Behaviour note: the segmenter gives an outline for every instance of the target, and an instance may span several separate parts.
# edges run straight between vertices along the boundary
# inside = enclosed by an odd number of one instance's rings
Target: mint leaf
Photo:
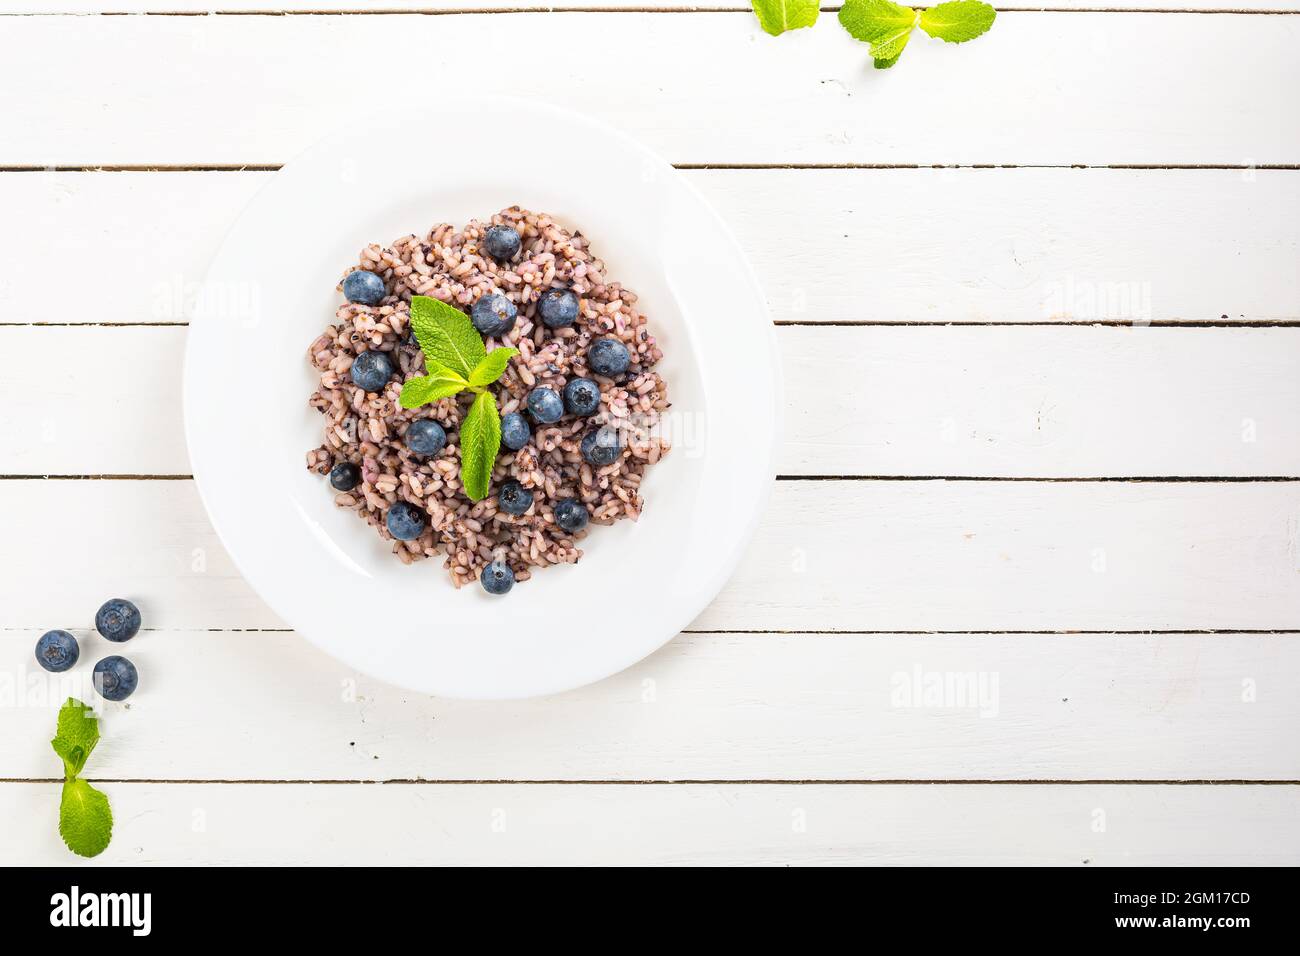
[[[893,66],[899,59],[910,38],[912,31],[910,30],[896,37],[879,44],[872,44],[871,51],[873,58],[873,64],[876,69],[887,69]]]
[[[490,488],[492,470],[500,444],[500,420],[495,398],[490,391],[485,390],[477,395],[461,426],[460,441],[462,461],[460,475],[467,496],[475,502],[486,497]]]
[[[51,746],[63,760],[65,769],[65,780],[79,775],[86,760],[99,741],[98,721],[92,710],[79,700],[69,697],[61,707],[58,717],[56,735],[51,741]]]
[[[498,380],[504,372],[510,358],[518,354],[518,350],[510,347],[502,347],[494,350],[486,355],[471,372],[469,379],[469,385],[480,387],[489,385]]]
[[[64,767],[65,780],[69,780],[77,776],[83,767],[87,756],[82,746],[70,744],[61,738],[55,737],[51,742],[51,746],[62,759]]]
[[[60,805],[59,832],[70,850],[82,856],[93,857],[102,852],[108,845],[111,837],[112,817],[107,797],[78,776],[99,740],[98,720],[87,705],[70,696],[59,711],[56,735],[51,741],[51,746],[64,762],[65,778]]]
[[[857,39],[870,44],[870,51],[877,68],[889,68],[897,62],[919,18],[918,12],[911,8],[894,3],[889,0],[846,0],[837,17],[846,30]]]
[[[949,42],[960,43],[976,38],[990,29],[996,16],[994,8],[978,0],[951,0],[921,12],[919,25],[930,36]]]
[[[846,30],[857,39],[874,44],[884,44],[908,32],[914,27],[917,17],[916,11],[911,8],[894,3],[889,0],[847,0],[839,14],[839,20]]]
[[[412,330],[429,363],[443,366],[467,378],[486,354],[482,338],[474,328],[469,316],[452,306],[430,297],[412,295],[410,311]]]
[[[460,373],[440,365],[434,364],[429,369],[429,374],[408,380],[403,384],[400,396],[400,403],[403,408],[411,409],[458,393],[468,387],[470,383]]]
[[[74,778],[65,781],[60,802],[59,823],[59,833],[71,851],[83,857],[94,857],[105,850],[110,842],[112,830],[112,814],[106,795],[83,780]]]
[[[812,26],[817,21],[819,10],[818,0],[751,0],[751,4],[758,18],[761,27],[766,33],[775,36],[789,30]]]

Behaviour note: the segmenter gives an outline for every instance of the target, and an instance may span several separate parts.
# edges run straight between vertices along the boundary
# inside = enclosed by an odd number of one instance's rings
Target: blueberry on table
[[[471,311],[472,324],[479,333],[486,336],[499,337],[505,335],[514,327],[517,315],[517,307],[503,295],[493,293],[480,297],[473,305]]]
[[[507,593],[513,586],[515,582],[515,576],[511,568],[503,561],[498,559],[485,566],[480,576],[480,581],[485,591],[491,594],[501,595]]]
[[[627,370],[630,364],[630,353],[626,346],[616,339],[602,338],[591,344],[587,353],[587,364],[594,373],[607,377],[613,377],[621,374]]]
[[[498,508],[508,514],[518,516],[525,514],[533,502],[534,496],[532,492],[524,488],[518,481],[510,480],[503,484],[498,494]]]
[[[512,450],[518,450],[524,447],[531,437],[531,429],[523,416],[516,411],[503,416],[501,423],[501,439],[504,446]]]
[[[491,257],[501,262],[507,262],[513,259],[521,247],[521,238],[517,230],[507,225],[494,225],[487,230],[484,237],[483,248]]]
[[[334,489],[341,492],[348,492],[357,487],[361,480],[361,470],[356,464],[349,462],[339,462],[331,470],[329,474],[329,482]]]
[[[352,303],[373,306],[377,305],[385,297],[386,292],[383,280],[375,273],[364,270],[357,270],[348,274],[343,283],[343,292],[347,300]]]
[[[603,426],[587,433],[581,440],[580,447],[582,457],[589,463],[596,466],[604,466],[613,463],[618,457],[621,450],[621,444],[617,430],[610,426]]]
[[[138,672],[131,661],[123,657],[115,655],[101,659],[94,667],[92,681],[96,690],[107,700],[117,702],[123,701],[133,693],[138,684]]]
[[[420,509],[404,501],[398,501],[389,508],[386,518],[386,526],[391,535],[398,540],[406,541],[415,540],[423,534],[427,526],[426,514]]]
[[[551,329],[572,325],[579,315],[579,300],[576,294],[566,289],[550,289],[542,294],[538,302],[538,311],[544,324]]]
[[[579,416],[588,416],[592,414],[600,407],[600,392],[599,385],[593,380],[585,378],[574,378],[567,383],[564,389],[564,399],[567,410],[572,414]]]
[[[353,362],[350,372],[353,383],[368,392],[381,392],[394,372],[394,364],[388,353],[374,350],[370,350],[360,353]]]
[[[417,454],[428,457],[436,456],[445,446],[447,439],[445,430],[441,424],[430,419],[421,419],[409,424],[405,437],[405,441],[408,449]]]
[[[559,501],[554,508],[555,521],[563,530],[573,533],[583,530],[587,526],[589,519],[589,511],[580,499],[571,497]]]
[[[126,642],[137,634],[141,625],[141,616],[137,607],[130,601],[118,598],[108,600],[99,608],[95,620],[96,630],[106,639],[113,642]]]
[[[526,403],[529,411],[538,422],[544,424],[550,424],[559,421],[564,412],[564,404],[559,394],[554,389],[544,386],[540,386],[531,390],[527,397]]]
[[[74,636],[67,631],[59,630],[52,630],[42,635],[36,643],[35,656],[41,667],[48,671],[56,673],[66,671],[76,664],[79,657],[79,645]]]

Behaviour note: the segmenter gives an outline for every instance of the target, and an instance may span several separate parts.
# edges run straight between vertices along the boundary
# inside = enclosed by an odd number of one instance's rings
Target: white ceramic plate
[[[772,480],[780,391],[773,330],[761,291],[737,244],[715,213],[670,165],[621,134],[581,116],[531,102],[475,97],[471,105],[384,119],[365,131],[334,134],[289,163],[253,200],[225,240],[208,273],[189,331],[185,367],[185,425],[192,467],[208,512],[226,548],[247,580],[286,622],[322,649],[366,674],[413,690],[461,698],[512,698],[562,691],[614,674],[660,647],[694,619],[731,575],[758,520]],[[647,473],[641,519],[591,529],[579,564],[539,570],[504,597],[487,596],[477,585],[454,590],[438,558],[404,567],[374,531],[352,513],[335,508],[326,479],[305,469],[304,453],[321,443],[323,418],[306,404],[316,379],[305,352],[342,302],[333,286],[364,244],[488,216],[511,204],[548,212],[587,235],[612,276],[635,291],[666,356],[658,369],[669,384],[674,450]]]

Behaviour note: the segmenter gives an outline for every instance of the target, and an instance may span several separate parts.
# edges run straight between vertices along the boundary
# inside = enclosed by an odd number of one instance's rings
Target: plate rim
[[[710,218],[723,239],[731,246],[731,264],[740,269],[755,297],[758,312],[752,321],[763,326],[761,337],[771,391],[764,448],[751,467],[763,479],[744,527],[735,534],[724,572],[717,575],[706,596],[679,614],[683,622],[623,663],[575,678],[539,681],[536,687],[522,693],[461,693],[393,679],[387,675],[377,675],[356,658],[320,640],[276,599],[250,569],[238,546],[232,547],[232,526],[220,516],[222,507],[214,507],[214,490],[201,463],[205,455],[195,438],[201,400],[196,396],[202,332],[219,318],[204,316],[202,302],[234,236],[249,219],[259,200],[283,181],[282,172],[296,168],[343,135],[343,126],[330,130],[302,149],[248,199],[223,235],[217,250],[208,262],[191,312],[183,363],[182,406],[186,447],[194,482],[206,514],[232,564],[249,587],[281,619],[317,649],[364,674],[390,685],[449,699],[508,700],[556,694],[597,682],[629,668],[668,644],[708,607],[732,576],[744,556],[772,497],[784,417],[783,372],[775,329],[760,281],[729,225],[691,181],[659,155],[623,131],[594,118],[541,100],[507,96],[485,96],[474,99],[476,110],[527,108],[531,113],[544,112],[554,118],[582,124],[620,142],[622,149],[667,171],[674,185],[689,195],[697,211]],[[413,122],[410,111],[384,110],[376,124],[382,128]],[[748,335],[757,334],[757,329],[746,329]]]

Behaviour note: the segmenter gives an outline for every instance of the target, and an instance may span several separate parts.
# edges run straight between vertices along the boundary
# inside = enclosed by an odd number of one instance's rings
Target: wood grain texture
[[[607,10],[706,11],[724,11],[752,15],[747,4],[724,0],[605,0],[564,4],[534,0],[380,0],[369,4],[362,0],[228,0],[224,4],[209,0],[60,0],[44,3],[28,0],[0,0],[0,14],[52,15],[57,14],[120,13],[207,14],[216,10],[223,14],[268,13],[324,14],[387,11],[397,12],[460,13],[565,9],[580,8]],[[1297,11],[1295,0],[1246,0],[1222,6],[1203,0],[1053,0],[1053,10],[1145,10],[1194,11],[1230,9],[1236,11]],[[1046,4],[1033,5],[1025,0],[999,0],[998,11],[1041,10]],[[839,29],[833,14],[840,4],[827,4],[817,27]]]
[[[968,786],[551,786],[519,785],[259,786],[114,784],[105,786],[118,820],[113,842],[97,864],[470,864],[934,865],[939,864],[1067,865],[1296,865],[1300,860],[1300,807],[1294,787]],[[9,863],[65,865],[72,861],[54,829],[57,784],[0,785],[0,829]]]
[[[1300,629],[1300,483],[781,481],[747,560],[691,632],[624,674],[558,697],[497,705],[413,696],[351,673],[288,631],[226,630],[282,626],[223,554],[189,481],[0,480],[0,844],[6,864],[70,864],[56,831],[57,783],[47,744],[62,693],[94,693],[36,671],[31,642],[49,626],[74,628],[90,661],[108,651],[86,628],[98,602],[117,592],[139,600],[151,628],[128,645],[144,680],[130,707],[112,708],[90,770],[112,797],[118,828],[102,863],[1300,864],[1300,806],[1295,785],[844,783],[848,780],[1297,780],[1296,633],[1172,633],[1204,629]],[[815,30],[767,38],[741,3],[717,13],[529,13],[435,16],[8,16],[0,19],[0,89],[8,90],[0,167],[279,165],[347,115],[411,97],[393,63],[485,92],[536,89],[624,129],[681,166],[1013,164],[1017,169],[689,169],[684,172],[731,224],[767,289],[779,330],[791,403],[780,468],[788,474],[959,474],[1030,478],[1297,474],[1298,329],[944,328],[944,323],[1300,321],[1299,170],[1300,162],[1298,16],[1209,13],[1013,13],[1010,3],[987,38],[961,47],[915,41],[899,68],[879,74],[827,13]],[[1,172],[0,325],[183,323],[192,289],[237,212],[272,172]],[[0,474],[187,472],[176,399],[184,328],[4,328]],[[0,13],[198,11],[197,0],[0,0]],[[977,697],[903,706],[902,689],[935,678],[973,682]],[[484,74],[483,49],[527,50],[509,74]],[[363,783],[421,778],[625,783]],[[1250,50],[1250,66],[1223,78],[1222,50]],[[280,12],[306,3],[240,0],[229,9]],[[392,0],[383,6],[446,10],[456,0]],[[474,8],[531,8],[531,0],[476,0]],[[1294,9],[1293,0],[1247,0],[1241,9]],[[1130,164],[1228,169],[1031,168]],[[1194,8],[1194,0],[1155,0],[1140,7]],[[556,60],[537,50],[602,50]],[[363,4],[312,0],[316,11]]]
[[[516,92],[536,74],[552,96],[634,134],[671,161],[692,163],[867,162],[1070,164],[1159,163],[1294,164],[1300,156],[1300,136],[1289,91],[1300,85],[1300,62],[1293,54],[1300,32],[1296,17],[1141,13],[1101,13],[1008,13],[980,42],[953,47],[927,40],[913,44],[900,70],[871,71],[861,45],[837,29],[801,30],[770,43],[753,17],[739,13],[659,14],[527,13],[507,16],[183,17],[11,17],[0,40],[0,88],[25,90],[8,107],[7,124],[25,133],[0,143],[0,164],[282,163],[346,116],[403,95],[400,76],[384,87],[393,63],[420,63],[427,75],[473,81],[476,92]],[[536,58],[515,71],[483,70],[482,49],[580,49],[587,44],[611,56]],[[1225,49],[1251,50],[1251,67],[1226,84],[1213,68]],[[665,68],[664,50],[674,50],[673,68]]]
[[[873,630],[1198,630],[1208,628],[1289,629],[1300,627],[1300,483],[1239,484],[1057,483],[908,481],[849,482],[779,481],[746,559],[692,629]],[[215,537],[191,481],[10,481],[0,482],[0,539],[21,544],[2,553],[0,598],[10,626],[42,629],[73,624],[68,615],[89,614],[110,594],[143,600],[155,625],[166,628],[278,627],[281,622],[241,579]],[[415,579],[442,581],[440,568],[429,564],[409,569]],[[43,568],[42,583],[57,569],[57,585],[32,585],[31,568]]]
[[[1300,248],[1294,223],[1300,220],[1300,172],[1283,170],[949,169],[707,169],[682,172],[726,218],[760,277],[777,322],[879,322],[1300,321]],[[123,323],[183,322],[209,261],[240,210],[275,175],[270,172],[182,172],[0,173],[0,206],[24,227],[0,234],[0,255],[11,267],[0,281],[0,322]],[[87,307],[68,308],[31,295],[31,289],[58,288],[73,267],[86,286],[115,290]]]
[[[1300,328],[1196,329],[990,327],[780,327],[778,332],[787,396],[785,434],[777,471],[789,475],[993,476],[998,477],[1300,476]],[[0,354],[57,356],[57,362],[16,362],[0,384],[0,401],[9,412],[0,422],[0,474],[189,474],[179,399],[185,329],[174,327],[0,327]]]
[[[0,699],[6,706],[5,734],[0,737],[0,779],[56,777],[59,764],[48,743],[58,706],[69,695],[94,702],[89,663],[110,651],[127,653],[140,669],[141,686],[127,708],[107,703],[91,774],[108,779],[231,780],[1099,780],[1300,780],[1300,747],[1292,731],[1300,722],[1300,635],[686,635],[627,671],[591,686],[549,698],[506,702],[445,701],[388,687],[337,664],[294,633],[146,631],[120,649],[76,627],[86,665],[64,676],[45,675],[31,657],[36,632],[0,631]],[[277,730],[292,726],[292,747]]]

